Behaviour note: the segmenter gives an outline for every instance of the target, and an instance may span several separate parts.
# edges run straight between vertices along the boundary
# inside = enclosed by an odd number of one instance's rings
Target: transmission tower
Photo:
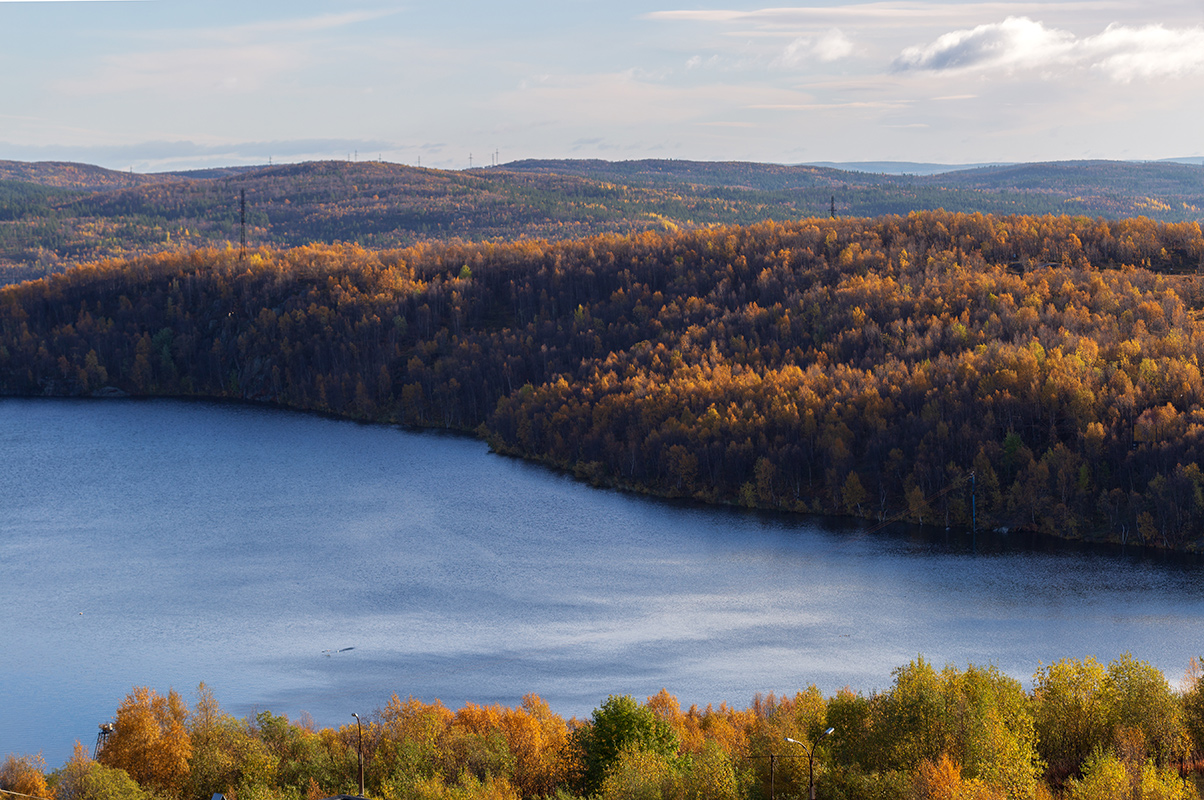
[[[246,211],[245,188],[240,190],[240,262],[245,258],[246,244]]]

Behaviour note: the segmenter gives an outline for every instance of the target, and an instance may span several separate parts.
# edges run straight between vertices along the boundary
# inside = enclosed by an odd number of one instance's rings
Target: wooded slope
[[[44,162],[29,162],[0,160],[0,181],[17,181],[62,188],[108,189],[144,185],[161,181],[162,177],[106,169],[98,166],[83,163],[50,161]]]
[[[1204,216],[1204,169],[1194,165],[1073,162],[976,169],[931,176],[879,175],[808,166],[664,160],[620,162],[562,160],[516,162],[495,168],[451,172],[375,162],[323,162],[135,176],[80,164],[0,162],[0,283],[33,278],[96,259],[224,246],[242,240],[240,198],[245,191],[247,207],[246,237],[251,246],[289,247],[312,243],[349,242],[372,248],[393,248],[454,239],[509,241],[531,237],[561,240],[601,234],[683,229],[829,215],[872,216],[936,209],[1001,214],[1078,214],[1116,218],[1141,215],[1167,222],[1198,221]]]
[[[286,251],[201,251],[102,264],[0,292],[0,390],[15,393],[82,395],[110,385],[130,393],[239,398],[374,420],[479,431],[497,449],[562,467],[598,483],[667,495],[790,510],[970,525],[969,472],[976,476],[978,525],[1032,528],[1061,536],[1195,549],[1204,541],[1204,383],[1200,371],[1204,326],[1196,317],[1204,291],[1193,277],[1204,256],[1204,238],[1197,224],[918,213],[872,220],[815,220],[683,233],[594,238],[573,242],[422,246],[388,253],[318,245]]]

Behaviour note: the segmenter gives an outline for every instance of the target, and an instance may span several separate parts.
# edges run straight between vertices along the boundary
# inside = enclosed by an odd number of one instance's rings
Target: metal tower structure
[[[240,190],[240,262],[245,258],[246,244],[246,211],[245,188]]]
[[[109,722],[100,723],[93,755],[94,760],[104,748],[115,729],[115,723]]]

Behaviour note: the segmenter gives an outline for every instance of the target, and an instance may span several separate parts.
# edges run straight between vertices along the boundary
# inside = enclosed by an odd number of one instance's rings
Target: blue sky
[[[347,157],[456,168],[524,158],[666,158],[778,162],[897,160],[957,163],[1095,158],[1152,159],[1204,155],[1204,0],[1114,0],[939,2],[894,0],[800,4],[710,0],[457,0],[398,2],[382,0],[0,0],[0,159],[81,161],[140,171]]]

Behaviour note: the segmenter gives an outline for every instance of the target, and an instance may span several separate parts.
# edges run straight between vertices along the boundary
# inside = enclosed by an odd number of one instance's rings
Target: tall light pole
[[[826,737],[834,732],[834,727],[828,727],[816,740],[810,748],[802,742],[789,737],[784,740],[791,742],[804,748],[808,755],[809,773],[809,796],[810,800],[816,800],[813,768],[814,762],[815,746]]]
[[[802,755],[782,754],[770,753],[767,755],[748,755],[749,758],[769,758],[770,780],[770,800],[775,800],[776,795],[775,786],[775,772],[776,760],[782,758],[802,758]]]
[[[362,741],[362,727],[360,718],[357,713],[353,713],[353,717],[357,719],[358,743],[358,772],[359,796],[364,798],[364,771]]]

